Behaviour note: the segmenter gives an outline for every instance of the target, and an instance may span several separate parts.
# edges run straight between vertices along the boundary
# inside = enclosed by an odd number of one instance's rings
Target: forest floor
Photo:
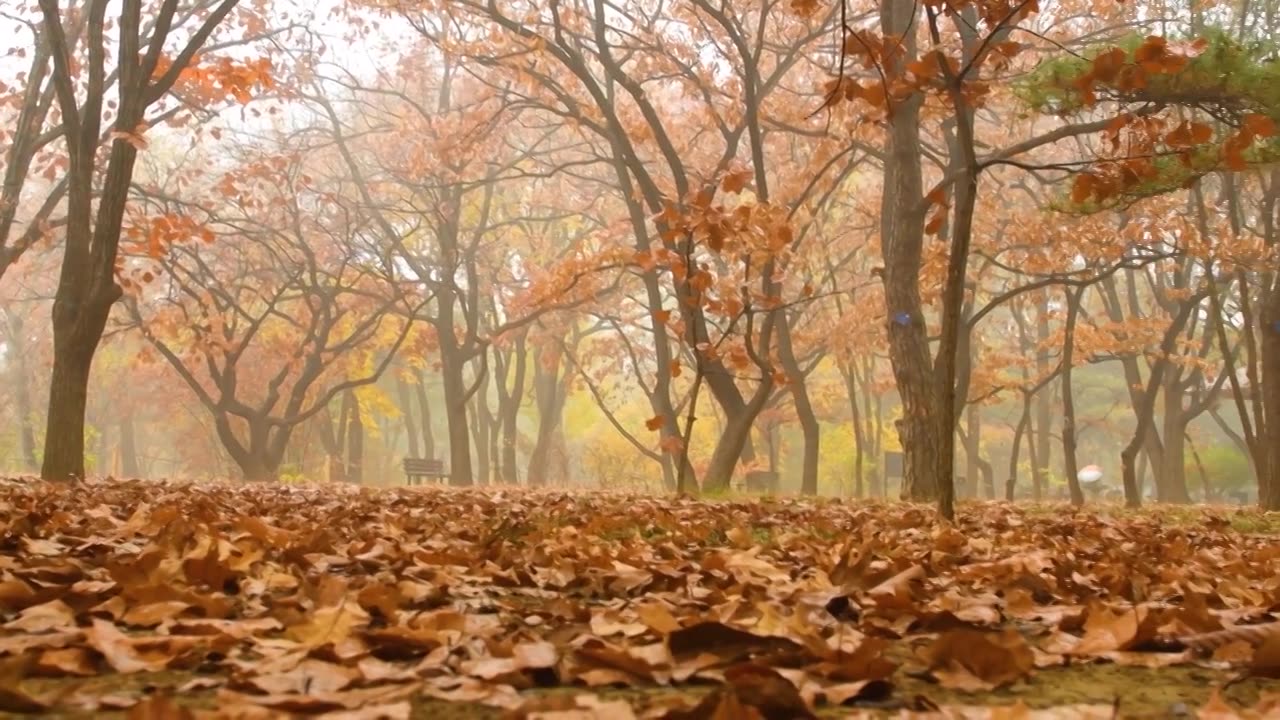
[[[1236,508],[1123,510],[991,503],[962,505],[955,526],[938,523],[931,508],[795,498],[696,500],[599,493],[429,489],[376,490],[327,485],[200,485],[102,481],[70,487],[0,480],[0,713],[139,718],[325,716],[348,718],[485,718],[735,720],[834,717],[1112,718],[1277,717],[1280,708],[1280,543],[1277,516]]]

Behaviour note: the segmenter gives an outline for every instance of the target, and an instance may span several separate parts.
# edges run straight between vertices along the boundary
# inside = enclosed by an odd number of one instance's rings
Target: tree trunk
[[[1177,340],[1193,309],[1204,295],[1204,291],[1183,301],[1176,316],[1172,319],[1164,335],[1160,346],[1158,359],[1153,362],[1145,389],[1141,396],[1141,402],[1135,409],[1137,424],[1133,437],[1121,452],[1122,474],[1127,506],[1138,507],[1142,502],[1136,473],[1135,462],[1137,455],[1153,426],[1155,401],[1169,362],[1169,357],[1175,348]],[[1156,467],[1157,479],[1165,468]]]
[[[542,486],[548,484],[551,479],[551,456],[553,440],[560,423],[564,400],[560,392],[560,376],[562,357],[559,351],[547,357],[547,362],[539,361],[534,368],[533,386],[535,403],[538,410],[539,419],[538,432],[527,470],[528,483],[533,486]]]
[[[1075,330],[1084,288],[1084,286],[1067,291],[1067,313],[1064,325],[1064,336],[1062,356],[1062,381],[1063,424],[1062,433],[1064,470],[1072,504],[1076,506],[1084,505],[1084,497],[1078,476],[1077,441],[1075,429],[1076,416],[1075,411],[1072,380]]]
[[[1162,471],[1156,480],[1157,500],[1166,503],[1185,504],[1190,503],[1190,495],[1187,487],[1185,465],[1185,440],[1186,424],[1183,418],[1183,400],[1181,396],[1183,385],[1177,377],[1178,373],[1167,372],[1171,380],[1164,382],[1163,443]]]
[[[1023,436],[1030,422],[1032,404],[1030,394],[1024,392],[1023,399],[1023,409],[1018,423],[1015,429],[1009,460],[1008,473],[1005,490],[1005,500],[1014,501],[1021,443]]]
[[[136,478],[140,476],[136,443],[136,430],[133,415],[129,413],[122,416],[120,420],[119,433],[119,449],[121,457],[121,474],[127,478]]]
[[[24,471],[29,472],[37,470],[39,466],[36,455],[36,446],[33,422],[33,407],[30,395],[30,387],[31,379],[27,364],[27,351],[23,317],[11,311],[6,311],[5,315],[9,323],[9,347],[11,351],[7,357],[12,363],[10,383],[14,391],[21,452]]]
[[[105,322],[109,306],[84,307],[84,315],[77,316],[74,307],[79,299],[67,297],[60,285],[54,311],[55,356],[52,370],[43,462],[41,474],[44,479],[53,481],[82,480],[85,476],[85,434],[87,395],[92,362]]]
[[[1261,387],[1252,391],[1262,393],[1263,420],[1259,434],[1263,450],[1264,461],[1258,469],[1257,478],[1259,507],[1271,511],[1280,510],[1280,283],[1280,273],[1269,273],[1269,283],[1265,286],[1261,312],[1262,327],[1260,347]]]
[[[884,178],[881,206],[881,253],[885,263],[883,278],[888,328],[889,354],[903,409],[903,421],[900,436],[904,457],[903,498],[918,501],[937,499],[940,450],[936,383],[919,288],[925,223],[920,137],[921,96],[917,92],[894,105],[885,142]],[[905,72],[906,64],[916,60],[915,24],[920,6],[895,0],[882,0],[880,18],[884,36],[903,38],[886,63],[885,73],[895,77]]]
[[[803,438],[803,453],[800,492],[805,495],[817,495],[818,489],[820,427],[805,384],[806,378],[794,354],[789,326],[785,321],[778,324],[778,340],[781,365],[788,379],[788,387],[792,395]]]
[[[975,498],[979,496],[979,478],[981,459],[980,455],[981,417],[981,407],[976,403],[970,403],[967,408],[965,447],[966,455],[966,480],[968,484],[971,496]]]
[[[472,397],[469,410],[470,421],[475,451],[476,485],[483,485],[490,482],[490,464],[497,458],[491,458],[489,436],[490,427],[488,418],[487,397],[488,375],[480,380],[480,387]]]
[[[348,425],[346,431],[347,448],[346,457],[345,482],[360,485],[364,484],[364,450],[365,430],[363,418],[359,400],[352,391],[346,391],[344,398],[344,403],[349,402],[350,411],[348,415]]]
[[[1030,446],[1033,450],[1033,500],[1038,501],[1042,500],[1048,485],[1051,462],[1052,400],[1052,384],[1046,384],[1036,396],[1036,413],[1033,427],[1035,434],[1034,442]],[[1050,358],[1047,344],[1050,334],[1048,296],[1046,292],[1037,308],[1037,332],[1036,365],[1038,376],[1042,378],[1051,371]]]
[[[519,483],[519,475],[517,463],[518,423],[520,405],[523,399],[527,364],[526,335],[522,333],[517,339],[513,353],[514,375],[511,389],[500,409],[502,426],[502,464],[503,482],[514,486]]]
[[[417,382],[415,390],[420,410],[423,459],[439,459],[436,446],[432,420],[431,403],[426,388],[426,377],[420,370],[417,374]]]
[[[470,442],[470,431],[467,421],[467,402],[463,371],[464,363],[455,351],[444,351],[442,346],[441,358],[442,362],[442,380],[448,441],[450,482],[455,486],[471,486],[474,481],[472,469]]]
[[[850,404],[855,444],[854,472],[855,486],[855,497],[860,499],[864,497],[865,451],[867,440],[860,409],[858,388],[852,363],[841,366],[841,373],[845,381],[846,389]]]
[[[1196,447],[1189,434],[1185,434],[1184,437],[1187,447],[1191,454],[1201,480],[1203,497],[1202,503],[1214,503],[1216,494],[1213,490],[1208,474]]]
[[[408,384],[401,374],[397,372],[396,377],[397,399],[404,420],[404,424],[407,437],[409,458],[423,458],[419,453],[420,447],[420,439],[414,413],[412,399]]]

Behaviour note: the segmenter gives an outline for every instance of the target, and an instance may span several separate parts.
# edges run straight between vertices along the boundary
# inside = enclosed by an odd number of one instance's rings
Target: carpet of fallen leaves
[[[929,508],[792,499],[721,501],[507,490],[365,489],[337,486],[177,484],[103,481],[70,486],[0,480],[0,711],[139,718],[324,716],[337,718],[496,717],[557,719],[781,720],[817,717],[1105,718],[1120,716],[1280,717],[1280,544],[1275,536],[1241,534],[1212,510],[1180,524],[1118,511],[1028,510],[1005,504],[966,505],[954,526],[939,523]],[[1200,693],[1197,705],[1134,706],[1126,691],[1096,679],[1075,703],[1053,704],[1053,690],[1074,667],[1094,678],[1141,670],[1138,687],[1174,671]]]

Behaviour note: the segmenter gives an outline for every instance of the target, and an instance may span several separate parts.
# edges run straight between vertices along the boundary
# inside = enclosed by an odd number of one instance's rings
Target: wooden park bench
[[[425,477],[437,483],[444,483],[448,476],[444,469],[443,461],[434,459],[404,458],[403,463],[403,468],[409,485],[419,485]]]

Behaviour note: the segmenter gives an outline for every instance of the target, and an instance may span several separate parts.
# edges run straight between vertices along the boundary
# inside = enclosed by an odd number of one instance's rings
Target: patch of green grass
[[[1076,704],[1118,704],[1117,718],[1149,720],[1177,717],[1184,709],[1193,718],[1195,709],[1207,702],[1215,688],[1222,688],[1231,678],[1230,673],[1187,665],[1155,669],[1100,663],[1081,663],[1038,671],[1031,679],[996,691],[973,693],[950,690],[900,671],[891,679],[895,686],[894,698],[903,701],[921,695],[940,705],[1011,705],[1020,701],[1032,708],[1048,708]],[[107,675],[83,679],[32,679],[23,683],[27,690],[49,692],[82,688],[92,694],[147,694],[162,689],[173,690],[196,676],[190,673],[170,672],[129,675]],[[562,687],[529,690],[523,694],[530,698],[561,694],[595,693],[606,699],[625,699],[638,709],[659,701],[678,697],[693,706],[711,687],[706,684],[677,687],[598,688]],[[503,710],[474,703],[453,703],[420,696],[413,699],[411,717],[417,720],[489,720],[505,716]],[[1234,705],[1247,707],[1257,703],[1267,681],[1255,679],[1234,683],[1220,691],[1223,698]],[[177,703],[190,708],[211,709],[216,705],[215,690],[200,690],[175,696]],[[124,718],[124,712],[44,714],[46,718]],[[820,717],[842,717],[846,709],[825,707],[817,710]],[[896,717],[896,711],[885,710],[883,717]]]
[[[751,539],[754,544],[765,546],[772,544],[774,540],[774,533],[773,528],[761,526],[753,526],[751,530]]]

